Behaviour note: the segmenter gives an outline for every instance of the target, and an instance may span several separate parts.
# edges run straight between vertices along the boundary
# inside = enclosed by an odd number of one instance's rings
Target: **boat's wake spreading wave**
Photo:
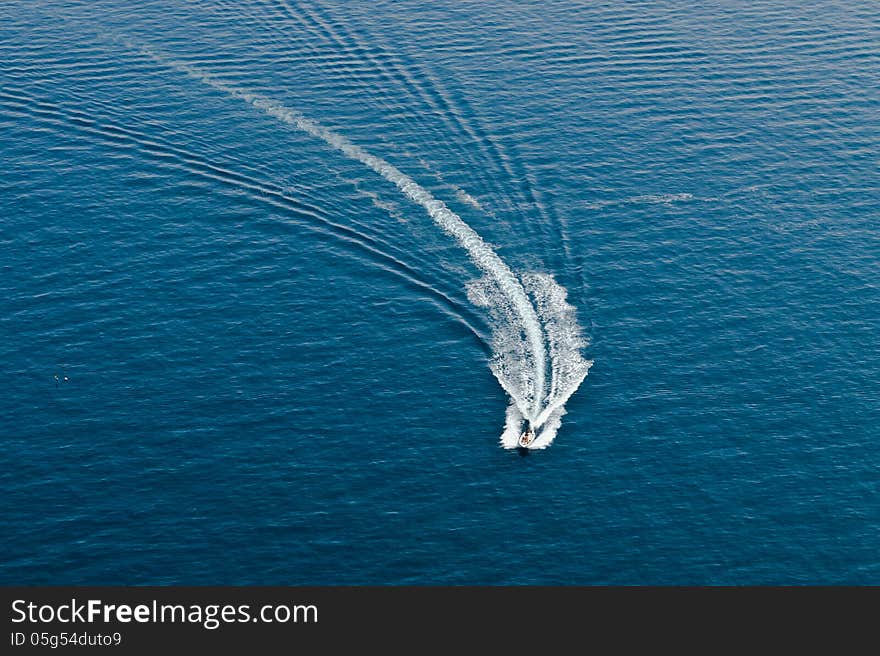
[[[577,321],[575,308],[567,302],[565,289],[548,274],[526,273],[519,275],[522,285],[533,305],[548,347],[549,375],[549,388],[541,389],[533,373],[535,368],[535,355],[530,349],[510,301],[489,277],[470,283],[468,293],[471,302],[487,309],[492,321],[493,335],[491,369],[511,399],[501,440],[505,448],[517,448],[522,425],[526,422],[540,431],[530,448],[537,449],[544,448],[552,442],[561,423],[561,418],[565,413],[564,404],[579,386],[587,374],[592,362],[584,359],[581,353],[586,344]]]
[[[566,290],[546,274],[528,273],[517,276],[480,236],[444,203],[390,163],[369,153],[343,136],[269,98],[226,84],[210,74],[189,64],[170,60],[146,48],[140,48],[141,52],[158,62],[171,67],[216,89],[247,102],[256,108],[323,141],[348,157],[362,163],[396,186],[407,197],[424,208],[433,221],[462,246],[485,277],[469,285],[468,296],[473,303],[488,310],[493,326],[493,353],[490,367],[511,400],[501,441],[505,448],[516,448],[520,429],[526,421],[540,433],[529,448],[544,448],[551,443],[561,422],[565,403],[587,374],[592,363],[581,356],[581,349],[585,344],[572,306],[566,302]]]

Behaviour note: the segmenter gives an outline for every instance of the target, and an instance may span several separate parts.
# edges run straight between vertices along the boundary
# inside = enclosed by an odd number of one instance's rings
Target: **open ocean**
[[[0,584],[880,584],[880,4],[870,1],[572,2],[202,0],[33,0],[0,6]],[[529,391],[559,383],[556,439],[525,454],[500,442],[510,399],[489,364],[514,372],[508,389],[530,413]],[[508,283],[495,297],[475,282],[486,275]],[[550,310],[539,303],[538,283],[554,300]],[[536,376],[545,347],[546,386]],[[553,330],[572,348],[560,356]]]

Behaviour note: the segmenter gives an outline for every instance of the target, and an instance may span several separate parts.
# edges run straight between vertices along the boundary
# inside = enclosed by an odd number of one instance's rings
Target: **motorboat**
[[[521,448],[527,448],[531,446],[534,442],[536,438],[536,434],[534,428],[529,424],[520,436],[518,442],[518,446]]]

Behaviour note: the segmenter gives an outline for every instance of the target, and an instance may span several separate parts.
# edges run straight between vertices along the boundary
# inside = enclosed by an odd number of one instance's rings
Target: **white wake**
[[[188,64],[170,60],[146,48],[139,48],[142,53],[214,88],[246,102],[258,109],[323,141],[348,157],[362,163],[396,186],[407,197],[424,208],[433,221],[462,246],[485,277],[469,285],[468,294],[472,302],[487,309],[492,320],[493,352],[490,367],[511,400],[501,444],[507,448],[514,448],[523,423],[529,422],[539,433],[531,448],[544,448],[552,442],[564,413],[564,404],[586,376],[591,363],[582,357],[581,350],[585,344],[572,306],[567,303],[565,290],[546,274],[527,273],[517,276],[480,236],[443,202],[387,161],[373,155],[336,132],[269,98],[221,82],[208,73]]]

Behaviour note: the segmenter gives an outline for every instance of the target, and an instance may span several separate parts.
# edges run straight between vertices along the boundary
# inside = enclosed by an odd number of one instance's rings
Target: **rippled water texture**
[[[0,4],[0,363],[0,536],[0,583],[397,584],[880,583],[880,50],[880,11],[876,3],[482,2],[230,0],[60,1]],[[544,338],[547,392],[554,372],[551,325],[566,341],[571,382],[581,361],[595,364],[571,398],[552,446],[524,457],[498,444],[506,420],[540,407],[535,335]],[[510,269],[534,306],[540,333],[502,270],[485,266],[490,251]],[[486,252],[456,225],[435,201],[480,236]]]

